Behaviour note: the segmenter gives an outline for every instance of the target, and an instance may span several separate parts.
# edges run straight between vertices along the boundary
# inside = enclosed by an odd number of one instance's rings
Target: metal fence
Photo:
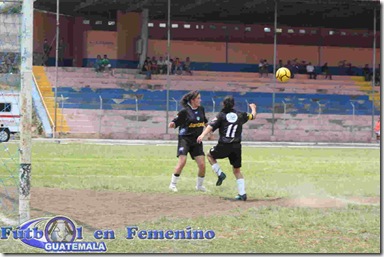
[[[350,100],[341,102],[330,98],[326,100],[326,96],[321,99],[315,98],[300,98],[300,94],[292,98],[284,98],[284,94],[277,94],[277,98],[274,109],[275,117],[272,116],[273,107],[264,100],[262,104],[258,103],[257,97],[251,99],[245,98],[240,99],[235,103],[238,111],[250,112],[249,104],[254,101],[258,106],[258,115],[256,121],[248,122],[244,133],[244,140],[310,141],[318,141],[366,142],[374,138],[372,123],[372,119],[376,122],[378,118],[380,106],[376,106],[373,112],[371,102],[367,96],[346,96]],[[165,100],[157,99],[144,99],[140,97],[120,102],[115,99],[103,98],[100,94],[98,100],[94,99],[83,104],[76,103],[79,108],[71,109],[74,100],[61,94],[58,98],[61,110],[70,127],[73,134],[93,134],[97,137],[106,138],[161,138],[166,132],[166,123]],[[202,104],[205,108],[208,119],[212,119],[221,108],[222,96],[203,98]],[[179,103],[179,99],[170,98],[169,105],[170,110],[168,117],[170,121],[182,108]],[[75,109],[78,114],[83,113],[83,118],[88,117],[87,124],[80,123],[77,114],[71,114]],[[177,134],[177,130],[172,130],[168,133],[173,136]],[[63,120],[59,121],[62,125]]]

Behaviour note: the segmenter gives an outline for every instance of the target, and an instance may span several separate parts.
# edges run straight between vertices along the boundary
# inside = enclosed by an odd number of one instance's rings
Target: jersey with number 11
[[[233,111],[227,113],[221,112],[208,124],[212,127],[214,131],[219,128],[219,143],[240,143],[242,138],[242,130],[243,124],[245,124],[248,120],[252,119],[252,115],[245,112],[238,112],[235,110],[231,110]]]

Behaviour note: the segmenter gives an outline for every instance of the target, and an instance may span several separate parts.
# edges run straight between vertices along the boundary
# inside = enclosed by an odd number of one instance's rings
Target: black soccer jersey
[[[193,136],[197,138],[203,131],[205,125],[208,121],[205,115],[205,111],[203,107],[201,106],[195,109],[192,109],[191,106],[187,106],[186,108],[182,109],[172,121],[176,124],[176,128],[179,127],[179,136]]]
[[[252,115],[245,112],[240,112],[233,110],[228,113],[220,112],[209,124],[213,129],[214,132],[219,127],[219,143],[240,143],[242,138],[242,126],[249,120],[253,118]]]

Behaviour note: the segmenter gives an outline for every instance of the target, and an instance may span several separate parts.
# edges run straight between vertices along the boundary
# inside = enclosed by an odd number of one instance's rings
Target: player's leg
[[[206,190],[206,189],[203,184],[205,176],[205,168],[206,170],[205,161],[205,157],[204,155],[200,155],[195,157],[194,158],[197,164],[198,168],[198,174],[196,186],[196,190],[205,192]]]
[[[178,191],[176,185],[180,178],[180,175],[186,163],[187,159],[187,155],[189,151],[189,146],[185,139],[181,138],[179,138],[178,146],[177,151],[178,162],[175,168],[171,178],[171,182],[169,186],[169,189],[175,192],[177,192]]]
[[[233,172],[235,176],[237,184],[238,192],[238,194],[235,199],[237,200],[241,200],[246,201],[247,197],[245,189],[245,182],[243,174],[241,173],[242,159],[241,148],[241,144],[234,144],[232,147],[232,151],[229,157],[230,162],[233,167]]]
[[[196,161],[198,168],[198,174],[196,186],[196,190],[205,192],[207,190],[206,189],[203,185],[204,180],[205,176],[205,172],[206,168],[205,163],[205,156],[202,142],[201,144],[193,143],[195,144],[191,145],[190,152],[191,157]]]
[[[177,192],[178,191],[176,185],[180,178],[180,175],[186,163],[187,157],[186,155],[179,155],[178,160],[178,162],[175,168],[171,178],[171,182],[169,186],[169,189],[175,192]]]
[[[210,149],[207,155],[207,157],[211,165],[213,171],[217,174],[218,178],[217,183],[216,181],[216,186],[220,186],[226,177],[225,173],[222,171],[220,166],[217,162],[216,160],[221,158],[225,158],[226,156],[224,150],[225,152],[225,148],[221,145],[218,144]]]
[[[237,186],[238,190],[238,194],[235,199],[237,200],[241,200],[246,201],[247,199],[247,197],[245,189],[245,181],[242,173],[240,168],[237,168],[233,167],[233,172],[236,178]]]

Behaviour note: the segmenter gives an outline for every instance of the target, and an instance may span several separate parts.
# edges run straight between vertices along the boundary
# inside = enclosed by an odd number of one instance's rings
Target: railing
[[[274,121],[277,137],[283,136],[283,140],[290,140],[292,136],[301,140],[299,133],[305,133],[305,138],[309,138],[313,135],[315,139],[321,137],[337,142],[339,135],[344,141],[346,137],[351,142],[367,142],[367,139],[362,139],[362,135],[369,137],[371,113],[371,106],[366,96],[354,98],[349,101],[344,95],[341,100],[330,95],[328,99],[321,96],[302,98],[300,94],[289,97],[282,93],[277,101],[274,108],[269,104],[268,99],[260,98],[258,94],[254,98],[240,95],[235,99],[237,111],[250,112],[249,103],[256,103],[258,107],[257,121],[247,123],[247,127],[244,131],[244,140],[250,140],[260,133],[265,137],[271,130],[271,125]],[[120,135],[127,133],[132,136],[139,135],[144,136],[149,131],[157,135],[165,134],[166,101],[158,98],[146,99],[141,95],[133,95],[129,98],[122,100],[120,108],[115,100],[98,95],[87,100],[77,96],[66,100],[64,108],[77,109],[86,109],[91,117],[86,127],[103,137],[107,137],[116,133]],[[218,93],[212,97],[203,96],[202,106],[206,108],[206,115],[209,121],[220,111],[216,106],[218,102],[222,102],[225,94]],[[171,108],[168,117],[173,117],[181,108],[175,97],[170,97]],[[251,135],[248,127],[256,128]],[[275,120],[273,120],[272,113],[273,109],[275,113]],[[177,130],[171,130],[170,134],[177,133]],[[375,116],[379,115],[375,108]],[[357,120],[356,115],[360,117]]]
[[[353,121],[352,130],[353,138],[355,138],[355,105],[352,100],[351,102],[350,100],[350,104],[351,104],[353,109],[352,116]]]
[[[52,126],[54,126],[54,122],[48,110],[48,107],[47,107],[41,92],[39,86],[37,82],[34,74],[32,74],[33,79],[35,84],[41,100],[42,100],[43,105],[45,109],[50,122]]]

